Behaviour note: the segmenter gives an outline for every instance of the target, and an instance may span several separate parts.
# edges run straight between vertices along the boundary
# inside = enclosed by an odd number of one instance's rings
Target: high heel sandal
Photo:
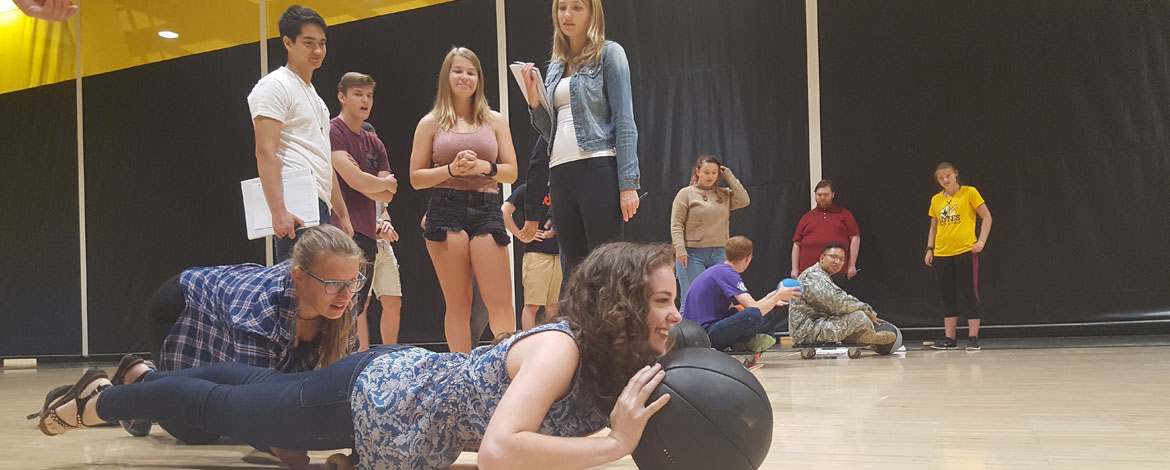
[[[57,399],[42,415],[38,424],[39,429],[46,435],[53,436],[61,434],[71,429],[76,429],[88,427],[83,421],[84,412],[89,401],[112,385],[108,384],[100,385],[85,396],[79,395],[96,380],[108,378],[104,371],[97,369],[89,369],[76,384],[69,389],[65,394]],[[76,424],[70,424],[63,421],[57,413],[56,409],[72,400],[76,400]],[[50,431],[46,425],[50,419],[64,430],[55,434]]]
[[[48,410],[51,403],[61,397],[71,389],[72,385],[70,384],[66,384],[54,388],[46,394],[42,409],[40,411],[27,415],[26,419],[30,420],[37,419],[45,414]]]
[[[121,358],[119,365],[114,374],[109,378],[114,386],[126,384],[125,377],[133,367],[139,364],[143,364],[147,361],[136,355],[132,354],[127,354]]]

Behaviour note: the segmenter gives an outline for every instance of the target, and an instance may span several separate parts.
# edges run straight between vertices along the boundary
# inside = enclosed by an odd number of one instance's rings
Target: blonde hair
[[[298,236],[290,256],[291,265],[309,272],[320,257],[326,255],[335,255],[357,260],[360,266],[365,264],[364,254],[354,241],[339,228],[329,225],[318,225],[307,230]],[[347,313],[337,320],[326,319],[322,328],[317,368],[323,368],[348,355],[350,331],[354,328],[354,316]],[[357,298],[355,295],[346,307],[347,312],[352,312]]]
[[[558,17],[558,5],[560,0],[552,0],[552,18],[554,28],[552,42],[551,60],[561,62],[575,70],[587,64],[596,63],[600,61],[605,42],[605,23],[603,7],[600,0],[580,0],[590,8],[590,23],[587,30],[586,45],[576,57],[570,57],[570,46],[568,36],[560,32]]]
[[[453,47],[446,56],[442,65],[438,81],[438,86],[433,108],[430,113],[436,120],[439,127],[445,130],[453,129],[456,125],[458,120],[452,100],[452,94],[449,77],[453,62],[457,56],[469,60],[475,69],[478,77],[476,90],[472,98],[473,113],[471,123],[476,130],[489,121],[491,109],[484,94],[484,84],[485,78],[481,64],[476,54],[469,49],[462,47]]]

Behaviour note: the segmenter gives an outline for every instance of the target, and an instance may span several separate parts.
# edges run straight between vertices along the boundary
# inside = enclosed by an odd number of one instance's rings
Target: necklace
[[[311,93],[310,85],[306,85],[305,81],[301,79],[299,75],[297,75],[297,81],[300,83],[302,91],[305,95],[310,107],[310,111],[313,117],[314,123],[319,126],[319,130],[328,143],[328,135],[325,133],[323,124],[321,122],[319,110],[317,106],[317,101],[313,99],[314,93]]]

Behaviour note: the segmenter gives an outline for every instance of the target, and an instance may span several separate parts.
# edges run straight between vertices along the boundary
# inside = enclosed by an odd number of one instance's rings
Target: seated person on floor
[[[772,291],[757,302],[747,290],[740,274],[747,269],[752,260],[753,244],[747,237],[737,236],[729,239],[726,245],[726,261],[708,268],[693,280],[685,300],[683,316],[701,325],[710,337],[712,348],[722,350],[730,347],[734,350],[764,351],[774,345],[776,340],[773,335],[777,322],[783,317],[768,314],[778,305],[785,305],[787,301],[800,295],[797,287]],[[741,305],[743,310],[736,308],[736,304]]]
[[[897,335],[890,331],[875,332],[874,325],[883,323],[872,307],[847,293],[835,284],[830,277],[842,270],[846,255],[844,247],[838,243],[830,243],[824,248],[819,261],[801,273],[797,279],[803,289],[801,298],[789,307],[790,334],[795,344],[806,344],[830,342],[838,342],[860,344],[889,344],[895,341]]]

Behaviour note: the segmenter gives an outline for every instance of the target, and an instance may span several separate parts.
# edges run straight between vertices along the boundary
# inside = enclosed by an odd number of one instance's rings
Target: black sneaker
[[[968,342],[968,346],[967,344],[966,350],[971,351],[977,351],[981,349],[981,345],[977,336],[973,337],[969,337]]]
[[[954,339],[943,337],[943,338],[936,340],[931,347],[932,349],[941,350],[953,350],[958,349],[957,341]]]

